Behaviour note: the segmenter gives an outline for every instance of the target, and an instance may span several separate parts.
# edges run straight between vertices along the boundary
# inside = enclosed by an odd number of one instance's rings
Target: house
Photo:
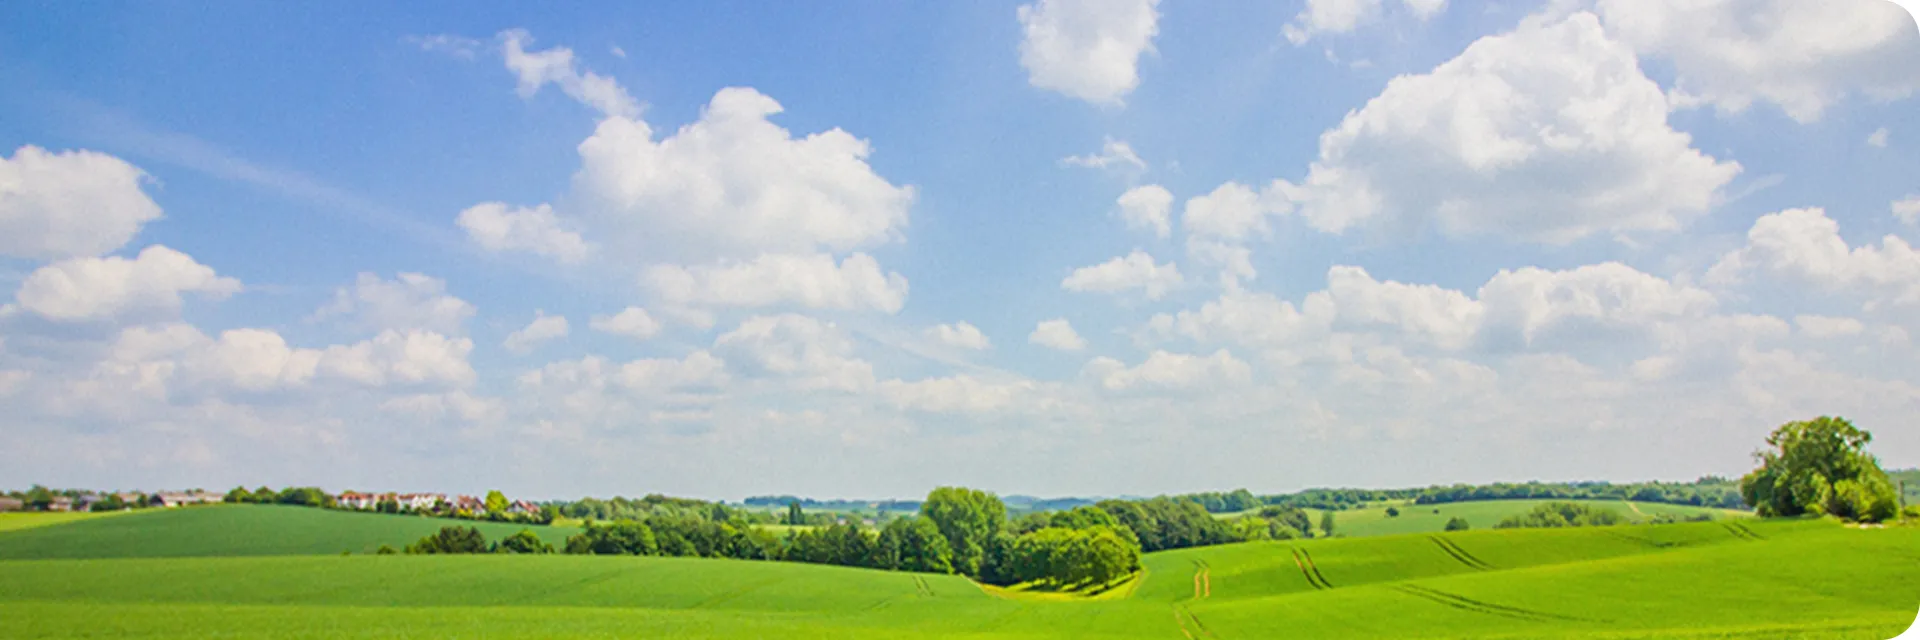
[[[540,507],[533,503],[523,500],[517,500],[512,502],[507,510],[508,513],[515,514],[534,514],[540,512]]]
[[[24,501],[19,499],[7,497],[0,497],[0,512],[15,511],[20,511],[24,509]]]
[[[224,496],[200,491],[194,492],[158,492],[152,495],[149,500],[149,505],[169,508],[187,505],[217,503],[224,501]]]
[[[340,508],[369,510],[377,507],[378,501],[378,495],[357,492],[349,490],[336,496],[336,503]]]
[[[52,498],[46,510],[49,511],[57,511],[64,512],[73,510],[73,499],[62,496]]]
[[[486,506],[484,501],[473,496],[461,495],[456,498],[453,502],[454,509],[468,511],[474,513],[483,513],[487,511]]]
[[[446,501],[444,494],[422,493],[409,493],[397,495],[397,500],[402,508],[407,510],[422,511],[434,509],[441,503]]]

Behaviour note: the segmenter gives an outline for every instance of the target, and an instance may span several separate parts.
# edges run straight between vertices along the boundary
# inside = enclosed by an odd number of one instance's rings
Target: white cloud
[[[505,404],[499,399],[471,395],[463,390],[443,393],[414,394],[395,397],[382,402],[379,406],[381,410],[428,420],[437,420],[452,418],[468,423],[497,421],[505,418]]]
[[[662,328],[661,323],[654,319],[646,310],[639,307],[629,306],[613,316],[595,315],[590,318],[590,327],[597,331],[643,340],[651,338],[658,334]]]
[[[1913,20],[1901,7],[1883,0],[1840,0],[1814,3],[1797,0],[1724,0],[1709,2],[1642,2],[1638,0],[1600,0],[1596,5],[1610,33],[1645,56],[1668,59],[1677,73],[1672,97],[1676,107],[1712,106],[1724,113],[1741,113],[1757,100],[1776,104],[1790,117],[1804,123],[1819,120],[1825,110],[1855,91],[1883,100],[1905,97],[1920,87],[1920,67],[1909,62],[1920,57],[1920,38],[1914,37]]]
[[[1914,194],[1893,202],[1890,209],[1895,218],[1909,225],[1920,225],[1920,194]]]
[[[466,60],[474,59],[485,45],[480,40],[449,34],[436,34],[425,36],[410,35],[402,38],[403,42],[416,45],[423,51],[442,54]]]
[[[1164,238],[1169,237],[1171,231],[1170,218],[1173,195],[1161,185],[1145,185],[1131,188],[1119,197],[1117,201],[1122,219],[1128,229],[1142,229],[1151,230],[1157,237]]]
[[[36,270],[27,276],[15,296],[20,307],[50,319],[62,321],[79,321],[107,319],[138,311],[177,312],[183,303],[182,294],[195,293],[207,299],[220,300],[240,291],[241,283],[234,278],[218,276],[212,268],[199,264],[188,255],[160,245],[153,245],[143,250],[133,259],[111,256],[103,258],[75,258],[54,263]]]
[[[517,378],[517,384],[526,389],[543,389],[562,392],[621,390],[657,396],[678,392],[716,390],[730,381],[725,362],[704,350],[696,350],[681,358],[638,359],[620,364],[613,363],[600,356],[587,356],[580,359],[549,363],[541,368],[524,373]]]
[[[942,344],[969,350],[984,350],[991,347],[990,340],[976,326],[964,321],[951,324],[941,324],[927,329],[925,333],[930,338]]]
[[[678,307],[700,306],[763,307],[789,303],[820,309],[871,309],[891,314],[901,310],[908,292],[907,278],[897,273],[884,273],[876,261],[864,253],[854,253],[836,265],[831,255],[822,254],[802,255],[765,254],[746,262],[708,266],[683,267],[675,265],[657,265],[646,270],[643,278],[648,287],[667,305]]]
[[[29,259],[54,259],[95,256],[116,250],[131,241],[145,223],[161,218],[162,209],[141,190],[143,171],[113,156],[86,150],[53,153],[30,144],[17,149],[11,158],[0,157],[0,254]]]
[[[1038,322],[1035,330],[1029,335],[1029,342],[1035,344],[1062,351],[1077,351],[1085,348],[1086,342],[1072,327],[1066,319],[1061,318]]]
[[[1157,33],[1157,0],[1041,0],[1016,9],[1024,34],[1020,47],[1020,63],[1028,71],[1030,85],[1097,104],[1118,104],[1139,84],[1138,59],[1143,53],[1152,52],[1152,41]]]
[[[1498,272],[1479,291],[1479,299],[1484,308],[1486,326],[1517,332],[1524,344],[1533,345],[1557,329],[1573,335],[1589,335],[1596,329],[1643,330],[1657,321],[1709,314],[1717,304],[1712,293],[1647,274],[1615,261],[1557,271],[1528,267]]]
[[[753,376],[791,379],[802,390],[820,390],[861,391],[870,388],[874,383],[871,365],[853,355],[853,343],[833,324],[793,313],[774,316],[758,316],[746,319],[735,329],[719,336],[714,343],[714,352],[733,368]]]
[[[1877,148],[1884,148],[1888,146],[1890,133],[1889,129],[1885,127],[1881,127],[1874,131],[1867,137],[1866,142],[1869,146]]]
[[[1865,327],[1860,321],[1852,318],[1812,315],[1799,315],[1794,318],[1794,323],[1800,332],[1817,339],[1822,339],[1858,335],[1864,332]]]
[[[456,224],[467,232],[469,238],[483,248],[497,252],[524,251],[548,257],[564,264],[574,264],[583,261],[594,248],[553,213],[551,206],[543,204],[532,208],[510,208],[505,203],[490,202],[473,206],[461,212],[456,219]]]
[[[1381,0],[1307,0],[1306,5],[1293,21],[1283,27],[1282,32],[1288,41],[1297,46],[1305,44],[1315,35],[1326,33],[1337,34],[1350,33],[1362,24],[1376,19],[1381,11]]]
[[[318,349],[292,347],[275,331],[253,328],[226,330],[216,340],[185,324],[130,327],[122,331],[112,350],[112,358],[100,365],[102,372],[132,373],[145,386],[164,390],[171,382],[189,388],[252,392],[301,388],[319,380],[342,381],[370,387],[401,386],[464,386],[472,383],[476,376],[467,359],[473,343],[423,331],[386,331],[367,341]]]
[[[1460,292],[1433,285],[1411,285],[1391,281],[1377,282],[1362,267],[1336,266],[1329,270],[1326,294],[1330,297],[1340,320],[1363,325],[1376,324],[1395,326],[1408,336],[1448,349],[1460,349],[1468,345],[1479,328],[1484,306]]]
[[[1313,340],[1328,333],[1337,312],[1329,296],[1309,296],[1300,307],[1270,294],[1229,290],[1216,299],[1205,303],[1197,310],[1183,310],[1173,314],[1157,314],[1146,323],[1150,331],[1163,336],[1180,336],[1202,343],[1234,343],[1262,349],[1275,349]]]
[[[1763,216],[1755,222],[1748,234],[1746,245],[1723,256],[1705,275],[1709,283],[1728,285],[1742,282],[1748,272],[1757,271],[1824,288],[1853,290],[1868,295],[1871,303],[1891,301],[1900,304],[1920,302],[1920,253],[1898,236],[1886,235],[1879,246],[1868,245],[1852,248],[1840,237],[1838,224],[1818,208],[1788,209]]]
[[[352,288],[336,288],[334,299],[315,313],[317,319],[351,315],[355,323],[362,327],[374,329],[420,329],[451,335],[459,335],[465,333],[465,322],[477,312],[473,305],[457,297],[447,294],[444,280],[417,273],[402,272],[392,281],[385,280],[373,273],[361,272]]]
[[[825,249],[841,251],[896,239],[906,222],[915,189],[894,186],[874,172],[865,160],[871,149],[867,142],[837,128],[796,139],[766,118],[783,110],[776,101],[750,88],[732,87],[718,91],[697,121],[658,141],[648,123],[628,118],[607,118],[579,148],[584,164],[574,179],[597,240],[627,256],[663,256],[666,261],[750,258],[762,253],[804,253]]]
[[[1104,357],[1095,358],[1087,364],[1084,371],[1108,391],[1124,391],[1140,389],[1180,390],[1215,387],[1219,385],[1244,385],[1251,381],[1252,374],[1250,365],[1235,358],[1224,348],[1208,356],[1199,356],[1172,353],[1156,350],[1140,365],[1129,368],[1119,361]]]
[[[1295,203],[1309,225],[1331,234],[1362,226],[1405,234],[1431,227],[1454,237],[1489,235],[1562,244],[1599,232],[1675,231],[1707,211],[1717,192],[1741,170],[1737,163],[1717,161],[1690,147],[1690,137],[1669,127],[1667,101],[1657,85],[1641,73],[1632,50],[1608,38],[1592,14],[1577,13],[1556,22],[1529,17],[1513,32],[1480,38],[1457,57],[1424,74],[1397,77],[1380,94],[1320,137],[1320,154],[1302,185],[1278,181],[1268,190]]]
[[[1405,6],[1421,20],[1426,20],[1444,11],[1447,5],[1447,0],[1404,0]]]
[[[1182,216],[1183,227],[1190,236],[1236,241],[1267,236],[1271,233],[1267,219],[1268,215],[1286,213],[1289,209],[1285,202],[1272,198],[1264,198],[1252,189],[1236,182],[1226,182],[1208,194],[1191,198],[1186,202]]]
[[[551,83],[557,85],[565,94],[599,111],[609,118],[636,118],[641,110],[639,104],[614,80],[589,71],[583,73],[575,68],[573,52],[562,46],[532,53],[524,49],[533,40],[526,31],[516,29],[500,33],[506,66],[518,75],[518,94],[524,98],[533,96],[542,86]]]
[[[1185,282],[1175,264],[1157,264],[1152,257],[1143,251],[1136,249],[1127,256],[1114,258],[1101,264],[1076,269],[1060,283],[1064,290],[1079,292],[1120,293],[1138,289],[1147,300],[1158,300],[1168,292],[1181,286]]]
[[[503,347],[513,352],[521,354],[529,353],[537,346],[542,343],[567,336],[569,332],[569,324],[564,316],[548,316],[541,310],[537,310],[535,319],[522,329],[510,333],[503,343]]]
[[[1112,168],[1124,171],[1130,169],[1134,172],[1146,170],[1146,164],[1131,147],[1127,142],[1106,138],[1100,152],[1081,156],[1069,156],[1061,160],[1062,165],[1102,169]]]
[[[961,374],[948,377],[932,378],[911,382],[899,380],[885,380],[878,385],[877,392],[887,402],[905,410],[934,413],[987,414],[1016,408],[1023,398],[1035,391],[1035,385],[1029,382],[1006,384],[988,382]]]

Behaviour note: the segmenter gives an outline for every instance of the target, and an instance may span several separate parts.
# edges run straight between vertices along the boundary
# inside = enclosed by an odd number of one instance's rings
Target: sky
[[[1769,431],[1787,421],[1840,414],[1875,435],[1869,450],[1890,467],[1920,466],[1920,28],[1890,1],[1322,0],[1219,4],[1169,0],[991,0],[935,3],[578,3],[528,11],[508,4],[404,3],[338,13],[323,5],[20,2],[0,6],[0,484],[117,489],[314,485],[332,489],[481,492],[545,499],[659,493],[730,501],[757,494],[911,499],[943,484],[1043,496],[1582,480],[1680,480],[1745,473]]]

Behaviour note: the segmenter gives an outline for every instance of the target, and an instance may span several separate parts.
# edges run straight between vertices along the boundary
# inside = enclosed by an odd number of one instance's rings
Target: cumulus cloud
[[[1168,292],[1181,286],[1184,281],[1176,265],[1171,263],[1157,264],[1152,257],[1143,251],[1136,249],[1127,256],[1114,258],[1101,264],[1076,269],[1061,282],[1062,289],[1078,292],[1121,293],[1138,290],[1147,300],[1158,300]]]
[[[1884,148],[1888,146],[1890,133],[1889,129],[1885,127],[1881,127],[1873,132],[1867,137],[1866,142],[1869,146],[1877,148]]]
[[[806,253],[823,249],[842,251],[896,239],[905,225],[915,189],[891,184],[866,164],[871,145],[838,128],[797,138],[767,119],[783,110],[779,103],[751,88],[733,87],[718,91],[697,121],[658,141],[651,126],[634,118],[607,118],[579,148],[584,164],[574,180],[598,239],[631,255],[663,255],[672,258],[743,258],[765,253]]]
[[[646,310],[639,307],[629,306],[613,316],[597,315],[590,318],[590,327],[596,331],[643,340],[651,338],[661,332],[662,324],[653,318]]]
[[[334,299],[316,312],[315,319],[349,317],[359,326],[375,330],[390,329],[418,329],[451,335],[464,334],[466,321],[476,313],[476,308],[468,302],[446,293],[446,281],[417,273],[400,272],[393,281],[386,280],[374,273],[362,272],[357,277],[354,286],[336,289]]]
[[[1171,229],[1170,218],[1173,195],[1161,185],[1145,185],[1131,188],[1118,197],[1117,202],[1122,220],[1128,229],[1143,229],[1152,231],[1157,237],[1164,238],[1169,237]]]
[[[1858,335],[1865,331],[1864,323],[1852,318],[1812,315],[1799,315],[1794,318],[1794,324],[1802,333],[1817,339],[1822,339]]]
[[[758,316],[746,319],[735,329],[719,336],[714,343],[714,352],[733,368],[748,375],[792,380],[799,389],[810,390],[864,391],[874,383],[871,364],[855,357],[853,343],[834,324],[795,314],[783,314],[774,316]]]
[[[1484,309],[1480,303],[1461,292],[1433,285],[1421,285],[1377,281],[1360,267],[1336,266],[1329,270],[1326,296],[1330,299],[1340,321],[1361,325],[1383,325],[1395,327],[1408,337],[1448,349],[1460,349],[1468,345],[1478,329]]]
[[[523,251],[550,258],[564,264],[574,264],[583,261],[592,252],[592,246],[557,216],[548,205],[543,204],[532,208],[511,208],[504,203],[490,202],[473,206],[461,212],[456,219],[456,224],[467,232],[469,238],[484,249],[497,252]]]
[[[1146,170],[1146,164],[1131,147],[1128,143],[1107,138],[1099,152],[1080,156],[1069,156],[1061,160],[1062,165],[1102,169],[1112,169],[1135,172]]]
[[[1484,37],[1429,73],[1394,78],[1383,92],[1320,137],[1320,154],[1301,185],[1279,180],[1268,190],[1295,204],[1308,225],[1331,234],[1362,226],[1405,234],[1432,227],[1448,237],[1491,236],[1558,244],[1602,232],[1673,232],[1706,212],[1720,189],[1740,171],[1738,163],[1718,161],[1690,147],[1691,137],[1668,126],[1668,101],[1657,85],[1641,73],[1632,49],[1609,39],[1593,14],[1576,13],[1559,20],[1531,17],[1510,33]],[[1232,211],[1250,211],[1248,191],[1238,191]],[[1245,223],[1222,229],[1258,229]],[[1251,220],[1245,213],[1221,220]]]
[[[1749,230],[1746,246],[1726,254],[1706,273],[1706,282],[1723,285],[1737,284],[1756,271],[1796,282],[1830,289],[1849,290],[1868,296],[1870,304],[1886,303],[1909,304],[1920,302],[1920,253],[1895,234],[1883,237],[1879,246],[1869,244],[1852,248],[1839,234],[1839,225],[1820,208],[1788,209],[1760,217]]]
[[[991,347],[990,340],[976,326],[964,321],[951,324],[941,324],[927,329],[925,333],[928,337],[939,343],[949,346],[972,350],[984,350]]]
[[[576,68],[573,52],[566,47],[556,47],[540,51],[527,51],[526,46],[532,43],[532,37],[524,30],[503,31],[500,36],[506,66],[518,75],[518,94],[524,98],[533,96],[546,84],[555,84],[565,94],[599,111],[609,118],[636,118],[641,110],[639,104],[613,79]]]
[[[707,266],[683,267],[675,265],[658,265],[645,270],[644,281],[663,303],[677,307],[704,306],[761,307],[790,303],[817,309],[871,309],[893,314],[902,308],[909,288],[906,278],[897,273],[884,273],[876,261],[863,253],[855,253],[836,265],[831,255],[821,254],[804,255],[766,254],[745,262]]]
[[[28,144],[17,149],[11,158],[0,157],[0,255],[31,259],[55,259],[96,256],[118,249],[131,241],[145,223],[160,218],[163,210],[142,191],[143,171],[111,155],[86,150],[53,152]]]
[[[1920,194],[1914,194],[1893,202],[1890,208],[1891,212],[1895,218],[1908,225],[1920,225]]]
[[[1208,356],[1196,356],[1155,350],[1142,364],[1129,368],[1120,361],[1104,357],[1096,357],[1085,366],[1084,373],[1098,382],[1101,387],[1109,391],[1125,391],[1138,389],[1181,390],[1212,387],[1220,385],[1243,385],[1251,382],[1252,374],[1250,365],[1235,358],[1226,349],[1221,349]]]
[[[1616,261],[1556,271],[1530,267],[1500,271],[1479,289],[1479,299],[1485,307],[1485,323],[1491,327],[1516,332],[1524,344],[1533,345],[1554,334],[1589,335],[1598,330],[1640,330],[1657,321],[1706,314],[1718,305],[1712,293],[1639,271]]]
[[[1029,337],[1030,343],[1062,351],[1077,351],[1085,348],[1086,342],[1073,328],[1065,318],[1040,321]]]
[[[60,261],[38,269],[29,274],[15,295],[19,307],[49,319],[60,321],[84,321],[109,319],[140,311],[177,312],[183,303],[182,294],[193,293],[207,299],[223,299],[241,290],[241,283],[236,279],[217,275],[213,269],[198,263],[188,255],[160,245],[152,245],[131,259],[114,256],[102,258],[77,258]]]
[[[133,327],[123,330],[114,345],[111,359],[99,365],[108,371],[137,372],[145,384],[163,389],[171,385],[187,389],[254,392],[302,388],[318,381],[344,382],[367,387],[406,386],[466,386],[476,378],[467,358],[473,342],[423,331],[386,331],[367,341],[318,349],[292,347],[277,332],[255,328],[227,329],[215,340],[189,325],[175,324]]]
[[[877,390],[881,399],[904,410],[932,413],[985,414],[1003,411],[1016,407],[1023,397],[1036,389],[1031,382],[1005,383],[988,382],[963,374],[915,381],[887,380],[879,383]]]
[[[541,310],[536,310],[536,318],[523,328],[510,333],[503,343],[503,347],[515,353],[526,354],[542,343],[567,336],[569,332],[569,324],[564,316],[548,316]]]
[[[1033,4],[1019,6],[1016,13],[1025,33],[1020,48],[1020,62],[1027,71],[1031,85],[1097,104],[1118,104],[1139,84],[1138,59],[1143,53],[1152,52],[1152,41],[1157,33],[1157,0],[1040,0]]]
[[[499,399],[473,395],[463,391],[456,390],[451,392],[402,395],[385,400],[377,407],[383,411],[426,420],[452,419],[470,423],[494,421],[504,419],[506,415],[505,403]]]
[[[589,356],[576,360],[554,362],[519,376],[517,382],[522,388],[563,392],[618,390],[654,395],[691,391],[710,391],[724,386],[730,379],[724,361],[705,350],[696,350],[681,358],[660,358],[638,359],[624,363],[615,363],[599,356]]]
[[[1741,113],[1757,100],[1774,104],[1799,123],[1818,121],[1827,109],[1855,91],[1880,100],[1903,98],[1920,88],[1920,43],[1911,17],[1899,6],[1883,0],[1841,0],[1816,4],[1794,0],[1737,0],[1645,3],[1634,0],[1600,0],[1596,6],[1610,33],[1643,55],[1670,61],[1676,73],[1672,104],[1681,108],[1711,105],[1723,113]]]
[[[1381,11],[1381,0],[1307,0],[1306,5],[1293,21],[1283,27],[1282,32],[1288,41],[1296,46],[1305,44],[1316,35],[1326,33],[1337,34],[1350,33],[1362,24],[1377,19]]]

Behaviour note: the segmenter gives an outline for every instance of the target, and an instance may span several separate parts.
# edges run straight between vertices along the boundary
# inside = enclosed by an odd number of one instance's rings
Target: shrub
[[[1389,517],[1397,517],[1400,513],[1398,509],[1394,507],[1388,507],[1386,510],[1386,515]]]
[[[1470,529],[1470,524],[1464,518],[1456,516],[1449,519],[1444,528],[1447,531],[1460,531]]]
[[[1627,520],[1613,510],[1597,508],[1575,503],[1561,502],[1549,502],[1538,506],[1528,513],[1510,517],[1497,524],[1494,528],[1547,528],[1593,526],[1608,526],[1622,524]]]
[[[483,533],[477,527],[445,526],[437,533],[424,537],[406,549],[408,554],[454,554],[487,553],[488,546]]]
[[[504,539],[498,545],[496,550],[502,553],[525,554],[545,554],[554,552],[553,546],[545,542],[536,534],[530,530],[524,529]]]
[[[376,555],[394,555],[398,553],[391,545],[382,544],[376,551]]]

